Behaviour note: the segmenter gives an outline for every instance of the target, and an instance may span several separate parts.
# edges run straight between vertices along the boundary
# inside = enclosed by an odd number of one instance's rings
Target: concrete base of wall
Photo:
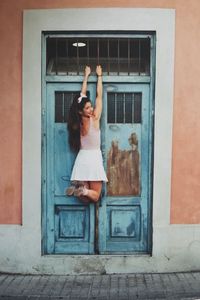
[[[200,226],[194,225],[170,225],[167,227],[158,227],[154,229],[153,251],[153,255],[88,255],[49,255],[41,256],[41,249],[40,244],[41,238],[38,234],[38,230],[26,230],[22,227],[18,226],[0,226],[0,272],[34,274],[57,274],[61,275],[86,274],[102,274],[125,273],[166,272],[200,270],[200,242],[199,238],[200,234]]]

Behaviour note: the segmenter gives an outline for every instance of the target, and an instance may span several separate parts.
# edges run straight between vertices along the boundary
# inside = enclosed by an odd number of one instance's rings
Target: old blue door
[[[74,153],[69,150],[67,126],[66,124],[69,108],[75,94],[80,93],[81,85],[76,83],[66,84],[47,84],[46,109],[46,130],[45,134],[46,138],[46,168],[45,172],[46,180],[46,203],[43,222],[45,222],[44,238],[45,242],[45,253],[50,254],[62,253],[85,254],[90,254],[94,253],[94,228],[95,224],[94,215],[94,205],[85,206],[77,199],[73,197],[65,197],[65,189],[70,183],[70,176],[75,157]],[[91,98],[95,97],[95,85],[88,85],[88,92]]]
[[[102,143],[102,147],[105,165],[109,182],[104,188],[99,210],[99,251],[101,254],[114,253],[148,253],[150,250],[151,216],[150,193],[151,155],[151,130],[150,105],[149,84],[104,84],[104,109],[102,121],[103,130]]]
[[[102,254],[123,253],[150,253],[151,225],[151,205],[150,201],[151,173],[151,125],[151,108],[149,90],[149,84],[142,83],[132,84],[109,83],[104,84],[103,106],[104,108],[101,121],[102,135],[102,150],[105,167],[109,181],[103,188],[101,200],[96,208],[94,204],[84,205],[74,197],[65,197],[65,189],[70,183],[70,177],[75,155],[69,148],[66,122],[70,104],[75,94],[80,93],[81,83],[48,83],[46,98],[46,122],[45,129],[46,160],[44,176],[46,181],[46,205],[44,209],[44,252],[48,254],[91,254],[98,253]],[[96,83],[88,83],[88,92],[91,99],[96,99]]]

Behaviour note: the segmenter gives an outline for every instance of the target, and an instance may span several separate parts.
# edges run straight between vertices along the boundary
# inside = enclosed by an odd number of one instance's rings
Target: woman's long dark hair
[[[79,112],[83,111],[84,107],[87,102],[92,102],[86,97],[82,97],[82,99],[79,104],[78,99],[80,96],[78,94],[74,99],[70,108],[68,118],[68,124],[67,126],[69,134],[69,144],[72,150],[77,151],[79,151],[80,147],[80,130],[81,116]]]

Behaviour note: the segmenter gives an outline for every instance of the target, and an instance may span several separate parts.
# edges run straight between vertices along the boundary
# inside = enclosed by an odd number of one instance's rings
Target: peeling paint
[[[138,141],[136,133],[132,133],[128,140],[132,150],[120,150],[118,144],[120,143],[116,140],[112,142],[111,147],[108,153],[107,164],[107,171],[108,179],[107,190],[107,194],[111,196],[130,195],[138,196],[140,193],[140,182],[139,165],[140,157],[138,149]]]

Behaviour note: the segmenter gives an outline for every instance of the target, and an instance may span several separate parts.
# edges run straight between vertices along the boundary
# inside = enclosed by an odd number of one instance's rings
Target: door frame
[[[22,88],[23,110],[22,155],[22,203],[23,207],[22,216],[22,226],[4,226],[2,230],[7,232],[7,237],[13,236],[12,242],[2,234],[3,242],[14,246],[9,248],[11,261],[8,267],[15,264],[15,254],[23,249],[27,249],[18,257],[17,272],[32,272],[44,274],[48,273],[55,274],[98,274],[104,272],[108,273],[131,272],[162,272],[168,270],[174,271],[180,268],[180,259],[188,256],[188,251],[182,251],[181,245],[188,245],[192,242],[194,227],[184,229],[182,225],[175,226],[170,223],[171,176],[172,162],[172,134],[174,90],[174,66],[176,9],[140,8],[94,8],[36,9],[24,10],[23,15],[23,84]],[[120,30],[155,31],[157,39],[156,44],[156,68],[155,72],[156,80],[155,90],[154,163],[153,219],[153,257],[144,255],[137,256],[123,255],[98,257],[94,256],[79,257],[77,266],[77,258],[72,255],[63,256],[48,256],[42,255],[41,244],[41,192],[41,128],[42,96],[44,96],[42,88],[41,58],[42,52],[41,38],[43,32],[53,30],[62,31],[67,29],[72,32],[83,30]],[[183,259],[185,269],[190,269],[190,263]],[[180,245],[177,256],[177,237],[179,238]],[[166,259],[166,255],[175,259]]]
[[[89,37],[111,37],[115,38],[124,37],[135,38],[144,37],[150,37],[150,76],[103,76],[103,83],[115,84],[119,83],[120,84],[130,83],[135,84],[144,83],[149,84],[149,88],[150,110],[151,128],[149,129],[150,139],[152,142],[149,147],[150,170],[149,177],[149,194],[151,206],[149,214],[148,227],[151,232],[148,235],[148,253],[152,254],[152,209],[153,205],[152,201],[153,197],[153,154],[154,150],[153,143],[154,121],[154,114],[155,76],[156,50],[156,32],[143,32],[139,33],[134,31],[130,32],[117,32],[113,31],[107,32],[102,31],[97,33],[93,31],[89,32],[72,34],[67,32],[59,33],[44,32],[42,36],[42,138],[42,188],[42,216],[41,214],[42,222],[42,253],[46,255],[47,243],[46,233],[47,231],[47,218],[46,214],[47,210],[47,195],[48,193],[46,183],[47,164],[46,163],[47,159],[46,154],[47,148],[46,141],[47,131],[46,116],[47,84],[52,83],[81,83],[83,76],[80,76],[46,75],[46,41],[47,37]],[[91,75],[87,83],[96,83],[96,76]]]

